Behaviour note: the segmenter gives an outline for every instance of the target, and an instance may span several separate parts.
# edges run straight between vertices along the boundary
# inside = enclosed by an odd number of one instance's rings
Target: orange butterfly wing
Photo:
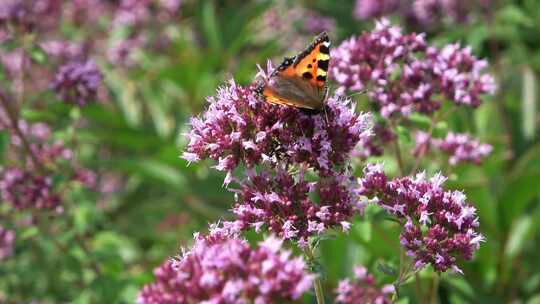
[[[288,65],[282,70],[278,69],[278,75],[293,77],[301,77],[307,80],[315,86],[320,87],[324,87],[326,84],[326,80],[330,57],[329,50],[330,43],[328,35],[324,32],[316,37],[314,42],[305,50],[294,58],[292,65]],[[284,62],[285,64],[288,60],[290,58],[286,58]]]
[[[329,65],[330,56],[329,52],[330,42],[328,35],[324,32],[316,37],[313,43],[302,52],[293,58],[285,58],[281,65],[274,71],[270,77],[280,77],[286,79],[291,79],[292,83],[305,82],[315,89],[325,91],[326,87],[327,73]],[[296,107],[316,110],[322,106],[322,99],[319,106],[310,105],[301,100],[296,100],[277,95],[275,88],[271,88],[266,84],[262,84],[256,89],[256,93],[263,96],[266,102],[277,104],[282,104]],[[302,86],[298,89],[300,90],[306,86]]]

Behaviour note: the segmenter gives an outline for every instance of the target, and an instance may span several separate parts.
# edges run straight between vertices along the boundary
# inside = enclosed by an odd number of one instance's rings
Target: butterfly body
[[[291,58],[286,57],[282,63],[278,66],[266,81],[258,85],[254,91],[268,103],[286,105],[308,110],[319,111],[323,109],[327,93],[327,87],[326,82],[330,56],[329,52],[330,42],[328,35],[324,32],[316,37],[313,43],[308,46],[305,50],[296,56]]]

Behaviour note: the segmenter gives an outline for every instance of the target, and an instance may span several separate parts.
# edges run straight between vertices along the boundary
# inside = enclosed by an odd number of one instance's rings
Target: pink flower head
[[[155,281],[144,286],[138,295],[138,304],[181,303],[282,303],[296,300],[310,288],[313,276],[305,271],[306,265],[302,258],[291,258],[291,252],[281,249],[282,241],[273,237],[267,239],[255,248],[251,248],[247,242],[239,238],[234,232],[217,225],[213,229],[208,236],[196,235],[194,245],[176,260],[170,260],[166,261],[154,271],[155,275]]]
[[[0,225],[0,261],[1,261],[7,258],[12,255],[15,238],[15,232],[11,230],[9,230]]]
[[[17,132],[13,131],[11,124],[0,119],[0,129],[6,129],[10,131],[11,143],[13,147],[23,150],[29,148],[34,156],[35,159],[27,155],[25,160],[28,169],[34,169],[34,162],[37,161],[44,165],[53,165],[59,162],[71,159],[72,151],[65,146],[63,141],[59,140],[53,140],[51,128],[45,123],[36,123],[30,124],[24,120],[20,120],[18,123],[18,127],[27,142],[28,146],[27,148]]]
[[[241,183],[241,189],[237,190],[236,203],[233,209],[238,222],[244,228],[249,228],[262,222],[271,232],[285,239],[299,240],[302,244],[311,236],[320,234],[328,229],[337,228],[347,231],[350,227],[349,221],[352,216],[363,211],[363,205],[359,202],[356,185],[351,178],[344,175],[337,175],[327,176],[318,181],[310,182],[304,179],[302,172],[297,175],[291,174],[279,168],[275,174],[270,171],[262,171],[251,176]],[[318,202],[313,201],[313,195],[319,197]]]
[[[478,232],[479,224],[475,209],[466,201],[466,197],[462,192],[446,190],[443,187],[446,178],[438,173],[429,179],[422,173],[413,177],[407,176],[389,180],[384,173],[381,166],[370,165],[366,167],[364,176],[360,181],[361,193],[369,197],[377,197],[379,205],[405,223],[400,236],[400,244],[404,246],[408,253],[416,262],[417,267],[421,267],[427,264],[431,264],[437,272],[443,272],[449,269],[457,269],[456,260],[461,257],[466,260],[470,260],[474,251],[478,250],[480,242],[485,238]]]
[[[216,168],[223,171],[231,171],[240,164],[250,167],[264,162],[271,166],[275,166],[279,163],[304,163],[328,175],[335,167],[343,166],[351,151],[370,136],[370,119],[368,115],[354,112],[354,107],[338,97],[330,97],[326,104],[326,113],[308,115],[293,107],[274,105],[259,100],[252,91],[253,87],[242,87],[232,81],[218,90],[217,95],[209,98],[209,108],[200,118],[196,117],[191,120],[192,129],[188,136],[190,140],[183,157],[189,161],[209,158],[219,162]]]
[[[351,38],[332,50],[332,62],[329,74],[338,84],[338,92],[368,90],[369,100],[377,105],[382,116],[388,117],[394,114],[409,116],[412,112],[431,113],[439,109],[442,101],[449,100],[459,105],[475,107],[480,106],[482,94],[494,94],[496,86],[493,78],[484,72],[487,66],[486,62],[473,56],[470,48],[462,48],[458,45],[448,45],[440,49],[428,46],[425,40],[425,34],[403,34],[399,26],[392,26],[387,20],[381,19],[373,31]]]
[[[75,61],[66,64],[60,67],[52,83],[52,88],[56,91],[58,95],[64,102],[80,106],[83,106],[90,102],[95,101],[97,96],[97,92],[102,80],[102,75],[94,61],[88,60],[83,62]]]
[[[367,303],[388,304],[392,303],[391,299],[392,295],[395,291],[394,285],[385,285],[380,288],[376,286],[375,277],[367,272],[367,268],[358,265],[354,270],[354,279],[345,279],[340,281],[338,286],[335,291],[337,295],[336,299],[336,303],[344,304]]]
[[[58,212],[62,212],[62,203],[60,195],[54,191],[51,177],[46,175],[41,175],[31,170],[24,170],[13,167],[3,168],[0,172],[0,192],[2,200],[8,203],[17,209],[41,209],[54,210]]]
[[[444,139],[434,139],[433,144],[441,150],[449,155],[449,162],[451,165],[455,165],[461,162],[471,162],[476,164],[480,164],[484,158],[490,154],[492,150],[492,146],[488,144],[484,144],[475,139],[470,137],[469,134],[449,132]]]

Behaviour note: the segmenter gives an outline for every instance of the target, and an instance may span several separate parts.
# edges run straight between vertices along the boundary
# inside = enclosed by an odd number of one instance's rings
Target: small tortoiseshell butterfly
[[[323,109],[327,91],[327,87],[326,83],[330,57],[329,49],[330,45],[330,41],[326,32],[322,32],[315,39],[303,52],[294,57],[285,57],[284,61],[276,68],[267,81],[259,84],[254,91],[258,95],[262,97],[265,101],[274,104],[286,105],[317,112]]]

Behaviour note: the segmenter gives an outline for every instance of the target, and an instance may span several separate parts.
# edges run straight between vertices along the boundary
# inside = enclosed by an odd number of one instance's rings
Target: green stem
[[[437,273],[433,279],[433,283],[432,287],[431,292],[429,303],[433,303],[434,304],[438,303],[438,296],[437,298],[438,292],[440,278],[438,273]]]
[[[439,115],[432,117],[428,131],[428,136],[431,138],[438,122],[442,121],[457,110],[457,107],[454,107],[449,110]],[[410,174],[415,174],[419,167],[424,155],[427,151],[423,151],[423,152],[416,156],[415,158],[415,162],[410,172]]]
[[[325,303],[324,294],[323,290],[322,283],[320,276],[319,277],[318,273],[313,282],[317,304],[323,304]],[[314,254],[312,249],[310,245],[309,245],[305,248],[304,252],[310,264],[315,260]]]
[[[425,303],[420,280],[418,273],[415,273],[415,291],[416,297],[419,303]]]
[[[322,283],[319,276],[314,280],[314,287],[316,296],[317,304],[323,304],[325,303],[322,285]]]
[[[393,141],[394,150],[400,176],[403,176],[404,172],[404,163],[402,157],[401,150],[399,144],[399,136],[396,136],[396,137]],[[390,120],[390,125],[393,132],[397,135],[397,127],[395,122],[391,121]]]

